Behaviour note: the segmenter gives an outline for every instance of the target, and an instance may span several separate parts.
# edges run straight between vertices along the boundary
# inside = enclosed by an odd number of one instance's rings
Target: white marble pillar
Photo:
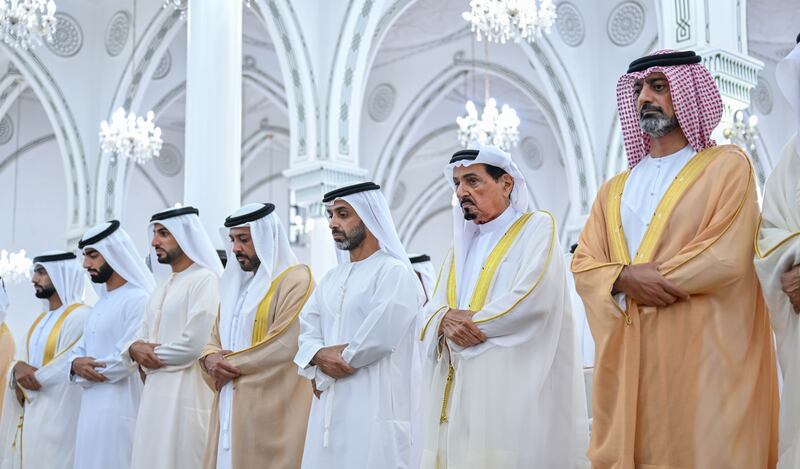
[[[218,230],[227,215],[239,207],[241,194],[242,75],[242,0],[189,0],[188,24],[186,107],[184,189],[184,204],[197,207],[204,225],[218,249],[222,246]]]
[[[330,270],[338,265],[338,261],[336,255],[336,251],[330,231],[327,218],[323,217],[314,217],[309,220],[311,226],[308,232],[309,246],[309,264],[315,279],[321,279]]]

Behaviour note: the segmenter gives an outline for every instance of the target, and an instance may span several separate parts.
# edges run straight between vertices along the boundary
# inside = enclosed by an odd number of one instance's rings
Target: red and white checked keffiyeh
[[[637,99],[634,93],[634,84],[636,80],[642,79],[655,72],[661,72],[667,77],[673,105],[679,125],[693,149],[698,152],[717,144],[711,137],[712,132],[720,122],[723,110],[722,99],[713,77],[707,68],[700,63],[671,66],[654,66],[638,72],[626,73],[619,78],[617,85],[617,104],[629,168],[636,166],[650,151],[650,136],[641,130],[639,124],[640,114],[637,108]],[[677,52],[673,50],[658,50],[652,55]]]

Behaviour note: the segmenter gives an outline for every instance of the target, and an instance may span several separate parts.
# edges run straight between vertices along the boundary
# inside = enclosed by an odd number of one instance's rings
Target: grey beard
[[[345,233],[346,238],[342,241],[335,241],[336,249],[349,251],[358,248],[362,243],[366,237],[366,228],[363,221],[349,233]]]
[[[657,117],[640,117],[640,129],[650,136],[656,138],[661,138],[680,126],[676,116],[666,117],[663,114]]]

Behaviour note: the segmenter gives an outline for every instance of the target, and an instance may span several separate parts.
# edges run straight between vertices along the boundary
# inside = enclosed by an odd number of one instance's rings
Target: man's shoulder
[[[382,256],[382,268],[386,270],[393,271],[398,270],[408,270],[406,264],[400,260],[394,257],[383,251],[380,251],[378,254]]]
[[[557,237],[557,222],[555,216],[550,212],[546,210],[536,210],[523,215],[529,217],[516,237],[518,241],[513,244],[524,249],[530,249],[539,246],[543,243],[551,243],[553,239]]]
[[[70,323],[75,322],[82,324],[86,319],[92,311],[92,307],[88,305],[84,304],[80,304],[73,309],[72,309],[65,321]]]
[[[150,295],[146,289],[136,286],[131,285],[131,288],[126,291],[123,300],[129,302],[144,302],[149,301]]]
[[[192,283],[218,282],[218,277],[216,273],[207,267],[198,265],[198,268],[193,270],[190,277]]]
[[[312,273],[310,267],[304,264],[296,264],[287,268],[284,272],[279,274],[282,276],[280,282],[282,284],[286,284],[309,283],[312,279]]]
[[[707,152],[710,159],[708,167],[716,170],[727,169],[736,172],[742,171],[748,173],[751,169],[751,164],[749,159],[743,150],[736,145],[729,144],[720,145],[706,149],[695,156],[700,156]]]
[[[91,305],[80,303],[71,311],[71,315],[73,316],[78,315],[84,315],[90,313],[93,309]]]
[[[537,210],[523,214],[522,217],[527,217],[523,231],[528,232],[543,229],[548,232],[557,230],[557,223],[556,218],[550,211],[537,209]]]

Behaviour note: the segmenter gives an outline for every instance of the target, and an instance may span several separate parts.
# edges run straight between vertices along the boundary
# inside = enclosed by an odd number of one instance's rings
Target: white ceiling
[[[747,9],[748,45],[751,53],[763,60],[777,61],[784,57],[794,46],[796,37],[800,31],[800,0],[748,0]]]

